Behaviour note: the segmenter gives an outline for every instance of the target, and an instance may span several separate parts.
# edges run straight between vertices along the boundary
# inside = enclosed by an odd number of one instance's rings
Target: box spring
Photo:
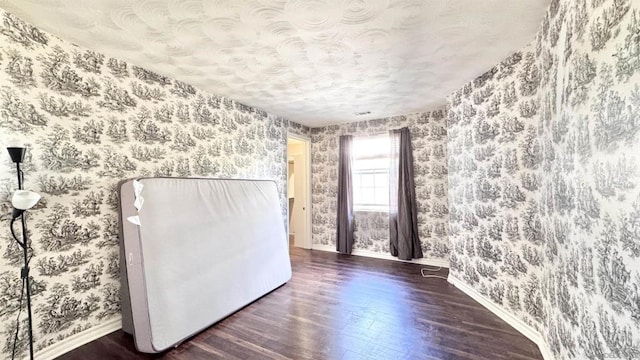
[[[178,344],[287,282],[292,277],[287,241],[277,188],[273,181],[254,180],[177,178],[140,178],[125,181],[120,184],[121,260],[123,331],[133,334],[138,351],[150,353],[161,352]]]

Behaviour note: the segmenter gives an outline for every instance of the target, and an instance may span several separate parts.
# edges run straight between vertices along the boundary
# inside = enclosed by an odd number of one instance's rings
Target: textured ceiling
[[[0,0],[0,7],[64,39],[189,83],[216,94],[228,97],[310,126],[315,126],[398,115],[427,109],[443,104],[447,95],[533,39],[549,0],[246,0]],[[371,112],[360,117],[353,114]]]

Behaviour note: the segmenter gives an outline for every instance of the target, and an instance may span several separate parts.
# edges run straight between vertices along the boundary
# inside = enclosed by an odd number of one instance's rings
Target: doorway
[[[310,139],[299,135],[289,134],[287,141],[287,150],[288,170],[287,179],[289,240],[290,246],[311,249],[311,206],[310,202],[311,198],[311,143]]]

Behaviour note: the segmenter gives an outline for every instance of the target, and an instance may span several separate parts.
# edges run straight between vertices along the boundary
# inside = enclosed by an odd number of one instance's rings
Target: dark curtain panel
[[[337,225],[336,250],[340,253],[350,255],[352,250],[354,235],[353,195],[352,172],[352,149],[353,137],[349,135],[340,136],[339,153],[338,188],[337,211]]]
[[[410,132],[406,126],[405,128],[390,131],[390,175],[389,179],[390,189],[389,227],[390,231],[390,251],[392,255],[404,260],[410,260],[414,258],[422,258],[423,254],[421,248],[418,230],[416,197],[415,191],[413,161]]]

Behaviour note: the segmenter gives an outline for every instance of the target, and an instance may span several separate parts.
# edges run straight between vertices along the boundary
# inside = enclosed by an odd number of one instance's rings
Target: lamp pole
[[[26,292],[26,300],[28,319],[29,352],[31,360],[34,360],[33,343],[33,330],[32,321],[31,298],[31,292],[29,272],[30,273],[28,251],[29,250],[27,229],[26,225],[25,212],[21,213],[21,219],[23,243],[24,268],[22,268],[21,275],[25,282]],[[17,163],[18,179],[18,189],[23,191],[23,183],[22,174],[20,168],[20,163]]]
[[[34,360],[33,343],[33,330],[32,321],[31,298],[31,291],[29,273],[29,252],[28,237],[26,223],[25,213],[24,211],[20,214],[22,229],[22,242],[16,240],[23,250],[24,266],[21,270],[21,278],[23,279],[26,289],[26,299],[28,322],[29,349],[30,359]],[[16,165],[18,184],[18,190],[23,190],[23,173],[20,167],[20,163],[24,160],[24,156],[26,152],[25,146],[7,147],[12,160]]]

